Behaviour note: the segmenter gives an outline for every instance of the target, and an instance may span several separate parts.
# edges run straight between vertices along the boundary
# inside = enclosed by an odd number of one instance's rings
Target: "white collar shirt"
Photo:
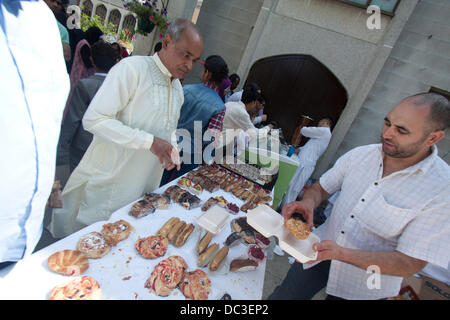
[[[450,259],[450,168],[437,154],[437,147],[433,147],[432,154],[420,162],[410,167],[383,177],[383,152],[380,144],[374,144],[353,149],[337,160],[336,164],[320,178],[320,185],[330,194],[340,190],[340,194],[336,201],[331,214],[324,224],[314,231],[322,240],[332,240],[342,247],[367,251],[398,251],[408,256],[446,268]],[[326,293],[346,299],[379,299],[398,295],[403,278],[381,274],[377,280],[371,272],[334,259],[331,264]],[[312,266],[303,265],[306,269]]]
[[[17,261],[32,253],[41,236],[45,207],[53,185],[54,179],[56,152],[64,106],[66,102],[70,84],[64,60],[60,34],[53,13],[43,1],[10,1],[6,4],[0,1],[0,55],[2,59],[1,69],[3,75],[0,79],[0,95],[2,99],[2,116],[0,120],[0,147],[2,154],[0,165],[1,188],[0,231],[0,261]],[[42,42],[43,33],[46,41]]]

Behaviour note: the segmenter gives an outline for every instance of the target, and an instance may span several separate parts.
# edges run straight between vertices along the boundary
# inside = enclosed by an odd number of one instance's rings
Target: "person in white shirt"
[[[246,142],[238,143],[243,147],[250,141],[254,140],[259,135],[267,134],[267,129],[272,127],[257,129],[252,122],[251,118],[255,116],[260,108],[260,104],[262,103],[263,99],[259,92],[251,87],[247,87],[243,93],[241,101],[233,102],[229,102],[225,104],[226,108],[225,116],[223,121],[222,140],[225,144],[229,144],[235,137],[238,139]]]
[[[331,133],[330,129],[332,123],[330,119],[326,118],[320,120],[317,127],[303,127],[301,131],[302,135],[311,139],[302,147],[297,149],[296,154],[291,157],[295,158],[299,162],[299,166],[290,182],[288,189],[286,192],[281,205],[284,205],[296,200],[302,189],[314,171],[316,163],[321,156],[326,150],[331,138]]]
[[[103,83],[90,104],[82,120],[83,127],[94,135],[92,141],[80,162],[71,175],[62,193],[63,208],[53,210],[52,220],[49,230],[55,238],[64,237],[86,226],[101,220],[107,220],[113,212],[159,187],[160,182],[164,169],[180,168],[180,161],[175,132],[184,98],[180,80],[190,72],[203,51],[203,42],[200,34],[193,23],[184,19],[177,19],[169,26],[168,31],[162,41],[163,48],[152,56],[134,56],[123,59],[110,70]]]
[[[296,263],[290,269],[285,280],[271,295],[269,299],[309,299],[325,286],[328,296],[344,299],[384,299],[398,294],[404,277],[409,277],[419,272],[429,263],[447,269],[450,256],[448,245],[450,241],[450,166],[437,155],[436,143],[446,135],[444,131],[450,127],[450,102],[444,97],[434,93],[425,93],[406,98],[393,108],[385,117],[381,138],[382,143],[355,148],[338,159],[334,166],[323,175],[320,180],[305,191],[301,201],[288,203],[282,210],[285,220],[299,212],[306,219],[309,229],[313,224],[313,211],[329,195],[340,189],[340,193],[329,218],[314,231],[322,241],[313,245],[313,249],[318,252],[317,261],[310,261],[303,265]]]
[[[69,92],[70,85],[63,54],[60,35],[54,15],[43,1],[21,1],[0,1],[0,54],[2,58],[0,84],[0,95],[2,99],[2,116],[0,122],[1,137],[0,146],[3,153],[0,162],[1,191],[0,228],[0,270],[8,263],[19,261],[32,253],[42,234],[45,207],[53,185],[56,162],[56,152],[64,106]],[[44,34],[46,41],[41,41]]]

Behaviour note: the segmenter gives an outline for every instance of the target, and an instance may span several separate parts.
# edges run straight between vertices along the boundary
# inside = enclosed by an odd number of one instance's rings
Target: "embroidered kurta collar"
[[[172,78],[172,74],[170,72],[162,62],[159,57],[157,52],[152,57],[154,60],[156,65],[161,72],[170,79]]]

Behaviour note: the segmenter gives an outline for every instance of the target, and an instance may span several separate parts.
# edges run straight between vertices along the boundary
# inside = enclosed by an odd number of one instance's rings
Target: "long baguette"
[[[220,266],[227,256],[229,251],[229,247],[227,246],[225,246],[220,249],[211,261],[209,265],[209,270],[212,271],[216,271]]]

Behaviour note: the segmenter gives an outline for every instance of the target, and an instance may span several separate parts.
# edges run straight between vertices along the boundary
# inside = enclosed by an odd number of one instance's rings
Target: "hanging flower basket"
[[[160,38],[162,38],[166,31],[169,25],[167,18],[167,3],[161,1],[162,5],[160,8],[158,5],[159,0],[130,0],[128,1],[124,0],[124,7],[130,11],[136,14],[138,22],[136,32],[145,36],[152,32],[156,25],[158,26],[160,33]]]
[[[153,23],[148,19],[142,18],[138,18],[137,32],[141,34],[146,35],[152,32],[155,27],[155,24]]]

